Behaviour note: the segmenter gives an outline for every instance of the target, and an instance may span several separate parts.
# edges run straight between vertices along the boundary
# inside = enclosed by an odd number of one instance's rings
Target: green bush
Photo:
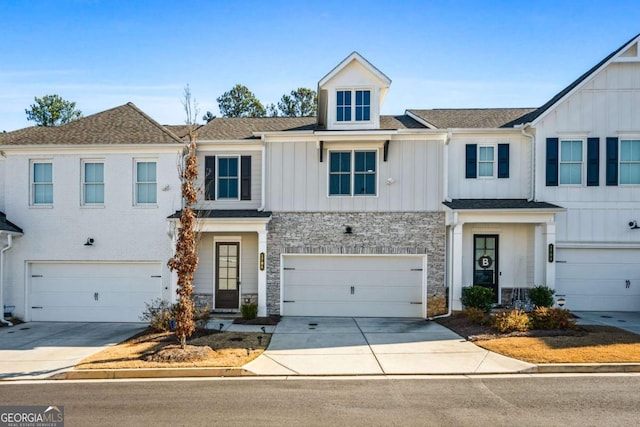
[[[471,307],[464,310],[464,314],[471,323],[478,325],[483,325],[487,324],[487,317],[486,313],[483,309]]]
[[[563,329],[572,329],[576,328],[575,321],[570,315],[569,311],[558,308],[538,307],[529,314],[534,329],[548,330]]]
[[[149,303],[145,303],[146,308],[140,318],[143,321],[149,323],[149,326],[158,331],[169,331],[170,329],[169,323],[174,316],[176,305],[169,302],[169,301],[159,298],[153,300]]]
[[[500,333],[507,333],[517,331],[526,331],[530,329],[531,323],[528,315],[522,310],[519,309],[515,309],[495,314],[492,318],[492,327]]]
[[[482,286],[473,286],[471,287],[466,287],[462,289],[462,294],[461,303],[467,308],[475,308],[483,310],[484,312],[488,312],[491,310],[494,298],[494,294],[493,290]]]
[[[257,316],[258,308],[257,304],[253,303],[248,303],[250,304],[243,304],[241,307],[241,314],[243,319],[246,320],[251,320],[256,318]]]
[[[529,290],[529,298],[534,307],[552,307],[554,302],[553,294],[554,295],[556,291],[546,286],[536,286]]]

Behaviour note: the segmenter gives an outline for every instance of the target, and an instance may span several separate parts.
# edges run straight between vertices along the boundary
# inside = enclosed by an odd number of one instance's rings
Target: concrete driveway
[[[421,319],[371,318],[284,317],[276,327],[267,351],[243,368],[260,375],[357,375],[505,373],[522,372],[532,369],[533,365],[493,353],[476,346],[439,324]]]
[[[15,379],[40,379],[48,377],[58,372],[73,368],[78,361],[107,347],[122,341],[145,328],[147,324],[137,323],[83,323],[51,322],[31,322],[8,327],[0,327],[0,380]]]

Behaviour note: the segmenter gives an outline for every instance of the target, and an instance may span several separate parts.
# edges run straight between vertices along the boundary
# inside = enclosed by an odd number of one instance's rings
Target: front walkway
[[[297,317],[284,317],[276,327],[267,351],[243,368],[259,375],[335,375],[454,374],[503,373],[525,372],[534,369],[533,365],[493,353],[476,346],[439,324],[421,319]]]

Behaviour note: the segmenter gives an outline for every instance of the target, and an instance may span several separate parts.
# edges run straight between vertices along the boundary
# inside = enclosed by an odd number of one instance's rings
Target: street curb
[[[287,375],[259,375],[243,368],[151,368],[147,369],[73,370],[54,374],[47,380],[83,380],[124,379],[181,378],[208,377],[251,377],[255,378],[286,377],[335,377],[352,375],[323,374]],[[607,373],[640,373],[640,364],[634,363],[614,363],[608,364],[586,363],[584,364],[541,364],[525,370],[510,372],[490,372],[450,373],[435,372],[431,374],[404,374],[399,376],[418,375],[422,376],[463,375],[497,375],[550,374]],[[368,374],[363,376],[397,376],[400,374],[380,374],[374,375]]]
[[[56,374],[46,379],[55,380],[72,380],[95,379],[124,379],[147,378],[174,378],[197,377],[230,377],[255,376],[255,374],[242,368],[168,368],[146,369],[111,369],[101,370],[97,369],[93,370],[72,370]]]

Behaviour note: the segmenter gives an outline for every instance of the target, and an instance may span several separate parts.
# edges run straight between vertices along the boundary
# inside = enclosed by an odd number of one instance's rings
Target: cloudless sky
[[[189,84],[203,114],[208,110],[219,116],[216,98],[239,82],[249,87],[264,104],[277,103],[281,96],[300,86],[316,89],[318,80],[353,51],[357,51],[393,80],[382,113],[399,114],[410,108],[538,107],[640,31],[640,5],[637,0],[581,1],[560,0],[544,1],[422,1],[328,0],[311,2],[267,0],[248,1],[74,0],[0,0],[0,129],[9,131],[33,125],[24,114],[36,95],[56,94],[75,102],[86,116],[131,101],[162,124],[182,124],[185,118],[181,102],[184,86]]]

